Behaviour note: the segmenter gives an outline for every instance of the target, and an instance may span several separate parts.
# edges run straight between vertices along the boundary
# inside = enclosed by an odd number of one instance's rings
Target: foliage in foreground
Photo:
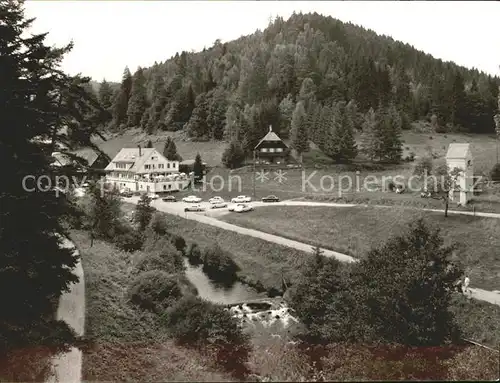
[[[173,306],[167,310],[164,318],[165,324],[177,341],[181,344],[193,347],[207,348],[215,352],[218,364],[236,374],[242,374],[246,372],[245,362],[247,361],[250,350],[249,338],[243,332],[236,320],[221,306],[203,300],[197,297],[187,297],[180,300]]]
[[[308,329],[304,337],[309,340],[330,342],[349,341],[353,342],[401,344],[412,346],[439,346],[459,340],[460,333],[450,309],[454,285],[463,272],[450,261],[453,247],[445,247],[438,231],[432,232],[421,219],[412,224],[407,233],[389,240],[384,246],[371,250],[366,258],[353,265],[349,273],[341,273],[338,261],[323,258],[319,253],[310,262],[303,276],[295,287],[292,296],[292,305]]]
[[[74,215],[74,210],[65,198],[60,198],[53,190],[59,175],[73,175],[77,166],[69,166],[63,170],[52,166],[54,159],[51,154],[63,144],[67,146],[91,145],[90,136],[95,132],[102,110],[86,88],[90,79],[64,74],[60,69],[61,61],[73,45],[57,48],[46,45],[46,34],[27,35],[33,22],[25,17],[22,1],[0,2],[0,70],[1,76],[0,99],[0,159],[3,171],[0,187],[0,321],[0,359],[2,379],[21,381],[46,379],[45,373],[49,357],[40,350],[53,352],[75,342],[74,336],[65,323],[54,321],[54,310],[59,297],[77,278],[71,273],[78,260],[72,249],[62,248],[60,239],[53,234],[65,234],[62,218]]]

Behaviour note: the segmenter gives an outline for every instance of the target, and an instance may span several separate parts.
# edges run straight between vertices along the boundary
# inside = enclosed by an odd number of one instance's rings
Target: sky
[[[81,73],[98,81],[104,79],[119,82],[126,65],[133,73],[138,66],[149,67],[155,62],[166,61],[178,51],[197,51],[211,47],[216,39],[226,42],[267,27],[270,18],[279,15],[286,19],[294,12],[314,12],[356,24],[412,45],[416,48],[446,61],[451,61],[470,68],[474,67],[489,74],[500,75],[500,37],[495,28],[500,19],[500,2],[460,2],[352,1],[314,1],[310,2],[290,1],[127,1],[54,1],[28,0],[25,4],[26,16],[36,18],[32,27],[33,33],[48,32],[47,42],[51,45],[62,46],[73,40],[75,47],[62,62],[62,68],[70,74]]]

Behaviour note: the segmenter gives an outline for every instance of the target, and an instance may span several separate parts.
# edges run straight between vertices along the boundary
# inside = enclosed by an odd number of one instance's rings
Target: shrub
[[[236,281],[236,272],[238,271],[238,267],[228,253],[224,252],[217,244],[205,249],[203,256],[203,271],[214,280],[220,282],[225,282],[230,283]]]
[[[187,250],[186,255],[190,264],[195,265],[199,265],[203,263],[202,254],[202,253],[197,243],[192,243],[189,247],[188,252]]]
[[[430,175],[432,170],[433,164],[432,158],[428,157],[422,157],[417,163],[414,169],[414,174],[417,175],[423,175],[425,174]]]
[[[151,220],[150,226],[154,233],[158,235],[165,235],[167,232],[167,225],[165,217],[161,214],[157,212],[153,215],[153,216]]]
[[[115,243],[117,247],[124,251],[129,252],[133,252],[141,249],[144,241],[144,237],[141,233],[134,230],[129,230],[129,231],[117,235],[115,239]]]
[[[193,347],[207,347],[215,351],[217,362],[233,372],[239,372],[246,371],[244,364],[247,360],[250,350],[249,337],[243,333],[236,319],[232,318],[229,312],[222,307],[196,297],[185,297],[177,302],[165,312],[164,322],[171,333],[179,343]]]
[[[133,282],[129,289],[129,298],[132,303],[137,305],[143,309],[155,312],[160,312],[173,305],[176,301],[182,297],[182,291],[177,280],[177,276],[169,274],[164,271],[158,270],[151,270],[140,274]]]
[[[495,164],[492,169],[490,173],[490,176],[492,181],[496,181],[500,182],[500,162],[499,164]]]
[[[396,188],[396,187],[395,183],[391,180],[389,181],[388,182],[387,187],[390,192],[394,192]]]
[[[147,254],[140,259],[136,266],[136,272],[142,272],[154,270],[159,270],[164,271],[168,273],[176,273],[184,270],[184,266],[182,256],[176,251],[172,252],[169,248],[164,250]]]
[[[171,242],[175,247],[176,249],[184,254],[185,249],[186,247],[186,243],[185,239],[181,236],[177,235],[174,235],[172,238]]]
[[[170,272],[184,271],[184,266],[183,255],[177,250],[171,242],[168,236],[164,237],[158,237],[154,235],[149,235],[146,240],[143,248],[145,252],[151,255],[156,255],[163,259],[163,262],[165,262],[173,269],[164,270]]]

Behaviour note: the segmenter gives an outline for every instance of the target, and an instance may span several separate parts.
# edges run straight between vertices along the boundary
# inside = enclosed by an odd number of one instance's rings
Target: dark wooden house
[[[272,131],[272,127],[270,125],[269,131],[260,141],[254,148],[255,158],[256,163],[262,164],[266,164],[281,165],[286,163],[289,153],[289,149],[287,145],[279,138],[277,134]]]

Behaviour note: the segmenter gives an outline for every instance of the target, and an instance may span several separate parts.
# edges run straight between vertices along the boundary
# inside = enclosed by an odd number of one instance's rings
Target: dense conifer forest
[[[265,30],[227,43],[215,42],[213,46],[200,52],[183,52],[164,62],[156,63],[151,68],[139,68],[133,75],[127,67],[119,87],[103,80],[97,93],[102,105],[110,111],[109,128],[115,132],[138,126],[150,134],[160,130],[172,131],[183,130],[194,140],[222,140],[238,142],[248,154],[270,126],[282,137],[288,139],[298,153],[308,150],[308,141],[313,142],[329,156],[339,162],[350,161],[361,151],[372,160],[399,161],[401,154],[400,131],[409,128],[412,121],[428,120],[436,132],[459,131],[473,133],[495,133],[494,116],[497,106],[499,78],[437,59],[408,45],[364,28],[316,14],[294,14],[286,21],[278,16]],[[359,132],[362,144],[359,148],[354,138]]]

